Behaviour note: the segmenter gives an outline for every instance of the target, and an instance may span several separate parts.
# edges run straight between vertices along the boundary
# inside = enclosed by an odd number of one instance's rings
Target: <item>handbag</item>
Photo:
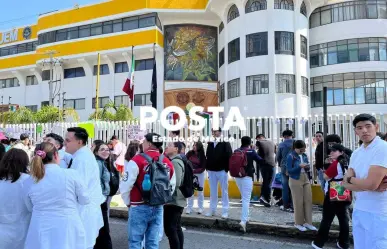
[[[344,183],[343,179],[334,179],[330,181],[329,182],[329,195],[330,201],[348,202],[352,202],[352,192],[344,187]]]
[[[110,178],[109,184],[110,188],[110,191],[109,196],[114,196],[118,192],[120,180],[120,174],[116,167],[112,166],[112,160],[109,160],[109,164]]]

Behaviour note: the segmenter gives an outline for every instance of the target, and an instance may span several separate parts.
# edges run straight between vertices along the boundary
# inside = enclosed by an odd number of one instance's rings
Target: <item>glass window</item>
[[[90,36],[90,25],[86,25],[84,26],[80,26],[79,29],[79,38],[88,37]]]
[[[333,47],[328,47],[328,63],[329,65],[336,64],[337,64],[337,47],[335,46]]]
[[[377,9],[378,7],[378,18],[381,19],[387,19],[387,15],[386,4],[385,2],[380,2],[382,1],[378,2]]]
[[[227,20],[228,23],[233,20],[237,18],[238,16],[239,18],[239,12],[237,7],[235,4],[231,6],[228,13]]]
[[[129,17],[131,18],[127,18],[123,19],[123,29],[124,31],[136,29],[140,26],[139,25],[138,17]]]
[[[136,60],[135,63],[135,71],[141,71],[146,70],[146,61],[144,60]]]
[[[153,14],[149,15],[145,15],[140,17],[139,20],[139,28],[143,28],[153,26],[155,26],[155,15]]]
[[[219,29],[219,34],[223,31],[224,27],[224,23],[222,22],[221,22],[218,29]]]
[[[337,46],[337,62],[340,63],[345,63],[349,62],[349,58],[348,47],[347,45],[339,45],[341,46]]]
[[[102,23],[96,23],[98,24],[93,24],[91,25],[90,34],[91,36],[100,35],[101,35],[103,30],[102,27]]]
[[[310,28],[312,28],[317,27],[321,25],[320,22],[320,12],[316,12],[318,13],[312,13],[310,17]]]
[[[4,48],[0,49],[0,56],[8,56],[9,54],[9,48],[5,47],[7,48]]]
[[[321,14],[321,25],[330,24],[332,22],[331,17],[331,11],[329,10],[325,10],[327,11],[322,11]]]
[[[108,22],[104,22],[103,25],[103,32],[102,30],[103,34],[105,34],[112,33],[113,31],[113,22],[111,21],[106,21]]]
[[[76,39],[80,36],[79,35],[78,27],[73,27],[75,28],[69,28],[67,32],[67,40]]]
[[[277,9],[294,10],[294,5],[292,0],[275,0],[274,4],[274,8]]]
[[[110,101],[109,97],[99,97],[98,106],[98,108],[104,108]],[[93,98],[92,101],[92,109],[95,109],[96,105],[96,98]]]
[[[58,30],[56,33],[56,41],[63,41],[67,39],[67,30],[65,29],[61,30]]]
[[[120,20],[114,20],[113,23],[113,32],[121,32],[123,30],[122,23],[122,19],[118,19]]]
[[[343,9],[340,7],[336,8],[333,8],[332,11],[332,22],[339,22],[343,21],[344,17],[343,16]]]
[[[224,102],[225,100],[225,84],[222,84],[220,87],[220,103]]]
[[[319,51],[319,66],[323,66],[327,65],[328,59],[327,48],[320,48]]]
[[[245,7],[245,13],[249,13],[253,12],[267,9],[267,5],[266,0],[248,0]]]
[[[359,59],[359,53],[358,44],[349,44],[348,47],[349,54],[349,58],[350,62],[357,62]]]
[[[379,61],[379,52],[378,43],[370,43],[369,46],[369,51],[370,61]]]
[[[38,85],[38,83],[37,78],[33,75],[31,76],[27,76],[26,79],[26,84],[27,86],[32,85]]]
[[[333,82],[333,87],[334,101],[334,105],[343,105],[344,103],[344,96],[343,85],[343,81],[337,81]]]
[[[33,112],[37,112],[38,106],[36,105],[31,105],[29,106],[25,106],[25,107]]]
[[[359,46],[359,61],[369,61],[370,57],[369,56],[369,44],[367,43],[360,43]]]
[[[118,73],[129,72],[128,64],[125,62],[119,62],[121,63],[116,63],[115,66],[115,73]]]
[[[114,101],[116,107],[119,107],[120,105],[124,105],[128,106],[130,102],[129,100],[129,96],[127,95],[124,95],[120,96],[115,96]]]
[[[306,18],[307,16],[307,9],[304,1],[303,1],[300,8],[300,13],[304,15]]]
[[[364,83],[364,79],[358,79],[360,80],[355,80],[355,92],[356,96],[355,101],[356,99],[356,104],[365,104],[365,100]]]
[[[378,18],[378,14],[377,5],[375,4],[367,4],[367,18],[370,19],[376,19]]]
[[[267,55],[268,53],[268,33],[266,32],[259,32],[261,33],[257,33],[251,34],[246,36],[246,57],[250,57],[262,55]]]
[[[153,70],[154,63],[154,59],[147,59],[146,62],[146,70]]]
[[[357,2],[357,5],[355,5],[355,13],[356,19],[366,19],[367,17],[367,6],[365,2]]]
[[[307,43],[307,38],[301,35],[300,34],[301,40],[301,57],[305,58],[305,59],[309,58],[307,56],[307,48],[308,50]]]
[[[239,97],[240,82],[239,78],[237,79],[235,79],[228,82],[228,99],[235,98],[235,97]]]
[[[310,66],[311,68],[318,67],[319,65],[319,55],[318,50],[310,50]]]
[[[275,53],[278,54],[283,54],[294,55],[294,34],[293,32],[275,31]]]
[[[134,96],[134,106],[148,106],[152,105],[150,98],[150,94],[137,94],[135,95]]]
[[[354,5],[349,5],[351,6],[344,6],[343,9],[344,21],[353,20],[355,19],[355,10]]]
[[[81,110],[85,109],[85,100],[84,98],[82,99],[75,99],[74,102],[75,102],[74,105],[74,109],[77,110]]]
[[[228,62],[229,64],[236,61],[240,60],[240,39],[238,38],[234,40],[230,42],[229,41],[228,48]]]
[[[225,62],[225,53],[224,48],[220,51],[219,56],[219,69]]]
[[[109,68],[107,64],[103,64],[101,65],[100,66],[100,75],[105,75],[109,74]],[[93,71],[93,75],[97,75],[98,71],[97,70],[97,65],[94,65]]]
[[[269,94],[269,76],[266,74],[262,74],[264,75],[259,75],[247,76],[246,79],[246,95],[265,94]]]
[[[346,105],[350,105],[355,104],[355,97],[354,84],[354,80],[345,80],[344,83],[344,89],[345,103]]]
[[[379,57],[380,61],[386,61],[387,59],[386,44],[387,43],[379,43]]]
[[[277,93],[291,93],[295,94],[296,93],[295,80],[295,75],[285,74],[276,74],[276,89]]]
[[[303,76],[301,76],[301,83],[302,83],[301,87],[302,95],[309,96],[309,85],[308,78],[307,78]]]

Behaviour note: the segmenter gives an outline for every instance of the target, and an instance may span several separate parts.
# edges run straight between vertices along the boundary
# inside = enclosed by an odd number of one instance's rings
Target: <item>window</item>
[[[17,78],[9,78],[5,79],[0,79],[0,88],[7,88],[18,87],[20,86],[19,82]]]
[[[65,107],[68,108],[72,108],[76,110],[81,110],[85,109],[85,98],[80,98],[82,99],[66,99],[65,102]]]
[[[323,25],[338,22],[360,19],[387,19],[386,5],[386,1],[349,1],[341,3],[329,5],[318,8],[311,14],[310,23],[310,28],[314,28]]]
[[[225,53],[224,48],[220,51],[219,56],[219,69],[225,62]]]
[[[306,2],[302,2],[300,9],[300,13],[304,15],[306,18],[307,16],[307,9],[305,3]]]
[[[230,42],[229,41],[228,48],[228,62],[229,64],[236,61],[240,60],[240,39],[238,38],[234,40]]]
[[[239,97],[240,91],[240,82],[239,78],[237,79],[235,79],[228,82],[228,99],[235,98],[235,97]]]
[[[276,9],[293,10],[294,10],[294,5],[292,0],[275,0],[274,4],[274,8]]]
[[[222,84],[220,87],[220,103],[224,102],[225,100],[225,84]]]
[[[310,52],[311,68],[316,67],[343,63],[363,61],[385,61],[387,56],[386,45],[386,38],[362,38],[358,39],[352,39],[336,41],[312,46],[310,48]]]
[[[264,74],[260,75],[246,76],[246,95],[265,94],[269,94],[269,77],[267,74]]]
[[[50,79],[50,70],[45,70],[43,71],[42,72],[42,80],[45,81],[49,81]]]
[[[294,33],[292,32],[279,31],[275,31],[275,53],[277,54],[281,54],[294,55]]]
[[[306,59],[308,58],[308,54],[307,50],[308,50],[307,42],[307,38],[301,35],[300,34],[301,42],[301,57],[305,58]]]
[[[49,106],[49,101],[42,101],[41,103],[41,107],[48,106]]]
[[[296,94],[295,79],[295,75],[285,74],[276,74],[276,89],[277,93],[291,93]]]
[[[37,112],[38,106],[36,105],[28,105],[30,106],[25,106],[25,107],[33,112]]]
[[[104,64],[100,65],[100,75],[106,75],[110,73],[109,70],[109,68],[107,64]],[[97,69],[98,69],[97,65],[94,65],[93,71],[93,75],[97,75],[98,71]]]
[[[151,106],[152,104],[150,98],[150,94],[135,94],[134,97],[134,106]]]
[[[52,31],[38,35],[38,39],[39,45],[61,41],[87,37],[124,31],[153,26],[157,26],[162,29],[160,21],[156,13],[155,13],[131,17],[109,21],[96,23],[90,25],[86,25],[75,27],[54,31]]]
[[[121,105],[124,105],[129,106],[130,101],[129,100],[129,96],[127,95],[124,95],[120,96],[115,96],[114,101],[115,106],[118,107]]]
[[[303,76],[301,76],[301,83],[302,83],[301,87],[302,95],[309,96],[309,85],[308,78],[307,78]]]
[[[227,20],[228,23],[237,18],[238,16],[239,18],[239,12],[237,7],[235,4],[231,6],[228,13]]]
[[[334,105],[332,106],[343,105],[366,104],[383,104],[387,103],[386,95],[387,91],[386,85],[387,79],[387,72],[360,72],[356,73],[350,73],[330,75],[311,78],[311,103],[312,107],[322,107],[322,94],[323,86],[328,87],[328,105]]]
[[[38,83],[37,79],[34,75],[32,76],[27,76],[26,79],[26,84],[27,86],[32,85],[38,85]]]
[[[224,27],[224,23],[222,21],[219,26],[219,34],[223,31]]]
[[[153,70],[154,60],[155,59],[146,59],[142,60],[136,60],[135,63],[135,71],[136,71]]]
[[[264,55],[268,55],[268,33],[266,32],[259,32],[261,33],[257,33],[251,34],[246,36],[246,57],[250,57]]]
[[[120,63],[115,63],[115,73],[118,73],[129,72],[129,70],[127,62],[118,62]]]
[[[17,45],[0,48],[0,57],[7,56],[11,55],[24,53],[31,52],[36,50],[37,42],[30,42],[28,43],[24,43]]]
[[[85,76],[85,73],[83,67],[80,67],[76,68],[64,69],[64,78],[66,79],[70,78],[83,77]]]
[[[249,13],[262,10],[266,10],[267,9],[267,5],[266,0],[248,0],[245,7],[245,13]]]
[[[97,108],[104,108],[108,103],[109,105],[110,99],[109,97],[108,97],[99,97],[99,101],[98,105],[99,107]],[[92,109],[95,109],[96,105],[96,98],[93,98],[92,101]]]

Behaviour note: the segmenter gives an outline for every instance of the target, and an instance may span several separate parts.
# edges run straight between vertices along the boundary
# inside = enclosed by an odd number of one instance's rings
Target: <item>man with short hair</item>
[[[323,132],[319,131],[318,130],[315,134],[315,140],[317,144],[317,146],[315,152],[315,168],[317,172],[317,174],[322,190],[324,191],[325,186],[324,171],[324,155],[323,151],[324,141],[324,137]]]
[[[289,185],[289,176],[287,173],[286,166],[287,158],[288,154],[292,151],[293,147],[293,131],[289,130],[285,130],[282,134],[283,139],[284,139],[282,143],[279,144],[277,153],[276,154],[276,158],[279,165],[281,169],[282,181],[282,197],[283,205],[279,208],[284,211],[293,212],[292,204]]]
[[[222,197],[222,218],[227,220],[228,216],[229,205],[228,186],[228,182],[229,160],[232,154],[232,149],[230,143],[228,142],[221,141],[221,128],[217,129],[218,130],[213,130],[214,142],[208,142],[207,150],[206,154],[207,158],[206,170],[208,171],[208,175],[210,187],[210,209],[206,216],[214,216],[217,208],[218,200],[218,185],[220,182]]]
[[[120,186],[120,190],[121,196],[124,202],[129,208],[129,221],[128,229],[130,249],[140,249],[145,236],[145,243],[146,249],[159,249],[159,233],[162,227],[163,213],[163,206],[151,206],[145,203],[142,194],[142,185],[146,172],[145,168],[149,165],[146,159],[143,155],[139,154],[132,158],[132,160],[125,164],[124,174]],[[154,160],[158,160],[161,155],[158,149],[164,144],[159,141],[160,135],[153,133],[148,133],[145,137],[143,144],[143,152]],[[174,193],[176,183],[176,177],[174,173],[174,168],[170,160],[167,157],[163,157],[163,163],[169,168],[170,184]]]
[[[57,148],[60,159],[60,165],[58,165],[62,168],[68,168],[68,164],[69,165],[72,158],[71,154],[67,153],[63,148],[64,144],[64,139],[60,136],[54,133],[48,133],[43,139],[44,142],[48,142],[52,144]]]
[[[24,133],[20,135],[20,139],[13,147],[13,148],[20,149],[26,152],[29,157],[30,161],[31,159],[32,153],[29,146],[30,141],[29,136],[27,133]]]
[[[114,163],[117,169],[121,174],[122,176],[124,168],[125,156],[127,148],[125,144],[118,140],[117,136],[115,135],[113,135],[110,141],[113,147],[112,156],[113,154],[116,159]]]
[[[376,134],[379,128],[374,116],[367,114],[360,114],[354,118],[353,123],[356,134],[363,143],[352,155],[347,173],[344,178],[344,187],[352,191],[356,192],[356,200],[353,215],[353,225],[354,247],[361,249],[365,248],[380,249],[387,248],[387,193],[384,189],[380,189],[381,184],[387,175],[387,143],[381,139]]]
[[[266,137],[262,134],[257,135],[258,139],[256,145],[258,150],[258,154],[262,159],[260,165],[260,169],[263,180],[262,185],[261,192],[260,203],[266,207],[271,207],[270,200],[271,202],[271,186],[273,179],[274,175],[275,161],[275,147],[274,143],[270,140],[266,139]]]
[[[73,158],[70,162],[68,167],[77,171],[77,172],[87,188],[87,192],[89,193],[90,203],[87,205],[79,207],[81,218],[85,227],[86,237],[86,244],[87,248],[93,248],[96,242],[100,229],[104,224],[100,205],[105,202],[106,198],[103,196],[100,181],[99,167],[95,158],[95,157],[89,148],[87,148],[88,134],[84,128],[76,127],[68,128],[65,140],[65,144],[66,152],[72,155]]]

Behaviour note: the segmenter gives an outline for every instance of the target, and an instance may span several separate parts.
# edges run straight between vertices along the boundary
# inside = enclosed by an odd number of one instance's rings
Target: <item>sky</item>
[[[1,4],[0,27],[0,31],[8,30],[13,28],[18,27],[25,25],[37,23],[38,15],[44,13],[56,10],[60,10],[67,9],[72,7],[76,4],[83,5],[91,3],[97,3],[102,1],[100,0],[3,0]]]

